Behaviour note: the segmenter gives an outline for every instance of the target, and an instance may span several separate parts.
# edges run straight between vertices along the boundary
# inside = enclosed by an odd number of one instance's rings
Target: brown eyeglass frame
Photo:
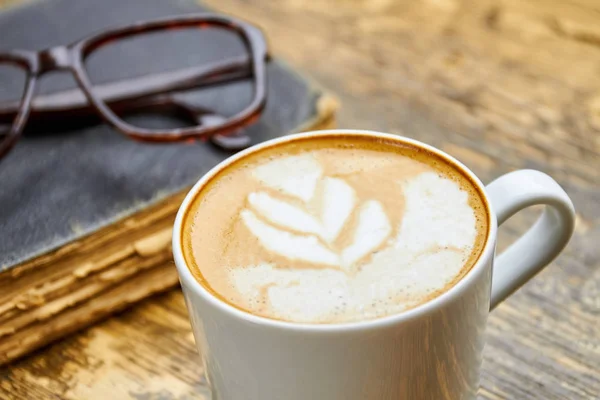
[[[269,59],[266,41],[262,32],[251,24],[232,18],[214,14],[202,13],[141,22],[107,30],[65,46],[58,46],[37,52],[17,50],[0,54],[0,63],[10,63],[26,70],[27,78],[24,93],[20,101],[0,103],[0,122],[12,123],[11,128],[0,141],[0,159],[12,148],[21,135],[29,116],[41,119],[56,117],[77,117],[94,113],[116,129],[134,139],[151,142],[174,142],[209,138],[218,135],[225,139],[230,134],[252,123],[259,118],[266,104],[266,63]],[[187,27],[207,28],[218,27],[230,30],[238,34],[247,50],[247,56],[242,56],[205,65],[102,85],[92,85],[84,67],[85,58],[96,49],[112,41],[142,33]],[[218,123],[166,130],[145,129],[133,126],[118,117],[111,108],[118,109],[166,105],[159,95],[191,86],[198,87],[216,85],[252,77],[254,85],[253,99],[247,107],[235,115]],[[34,97],[37,79],[45,73],[59,70],[70,71],[74,76],[80,90],[75,89]]]

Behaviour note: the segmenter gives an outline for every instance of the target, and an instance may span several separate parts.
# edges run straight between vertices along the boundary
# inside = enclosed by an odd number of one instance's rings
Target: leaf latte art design
[[[285,191],[288,196],[295,197],[298,201],[293,204],[284,197],[273,195],[266,191],[251,192],[247,197],[248,205],[241,213],[242,221],[266,250],[292,260],[298,260],[314,264],[325,265],[345,270],[349,270],[352,265],[382,245],[392,232],[392,226],[381,203],[376,200],[368,200],[360,203],[353,188],[344,179],[318,176],[310,182],[304,182],[305,186],[301,192],[293,189]],[[336,245],[339,237],[348,235],[343,246]],[[278,188],[277,183],[262,182],[272,189]],[[318,204],[317,210],[309,210],[308,204]]]
[[[412,156],[412,149],[396,149],[364,148],[343,138],[343,147],[328,146],[276,148],[224,171],[203,196],[196,211],[193,250],[204,282],[227,302],[254,315],[286,321],[306,323],[334,323],[365,320],[387,316],[416,306],[441,293],[460,278],[485,241],[485,226],[477,224],[487,216],[481,202],[464,179],[442,164],[428,165],[428,154]]]

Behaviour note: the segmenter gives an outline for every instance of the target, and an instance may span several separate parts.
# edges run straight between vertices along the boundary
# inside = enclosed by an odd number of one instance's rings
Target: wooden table
[[[243,17],[264,27],[270,38],[273,51],[320,82],[341,99],[340,126],[401,133],[431,143],[455,155],[486,181],[516,168],[537,168],[555,177],[572,197],[579,214],[574,238],[562,256],[490,315],[481,384],[480,399],[600,399],[600,139],[600,4],[591,0],[508,0],[491,2],[474,0],[328,0],[310,1],[210,0],[215,8]],[[135,399],[208,399],[201,364],[197,355],[181,293],[175,289],[3,369],[0,378],[0,398]],[[518,215],[502,228],[501,249],[536,218],[536,210]]]

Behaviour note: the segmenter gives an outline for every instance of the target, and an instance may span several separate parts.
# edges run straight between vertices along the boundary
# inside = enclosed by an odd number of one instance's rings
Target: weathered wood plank
[[[516,168],[537,168],[555,176],[571,195],[579,212],[575,237],[563,255],[537,277],[494,311],[490,317],[480,399],[596,399],[600,397],[600,47],[600,4],[591,0],[557,2],[550,0],[519,1],[433,0],[412,1],[364,0],[297,1],[210,0],[214,7],[260,24],[269,35],[274,52],[310,74],[341,98],[340,127],[365,128],[405,134],[441,147],[462,160],[486,181]],[[181,295],[177,291],[155,298],[134,309],[3,370],[0,383],[6,398],[107,398],[142,398],[207,399],[199,358],[195,351]],[[534,220],[534,211],[518,215],[503,228],[500,243],[501,249]]]
[[[178,291],[146,301],[133,311],[108,320],[98,326],[57,344],[42,353],[5,370],[0,383],[0,398],[35,399],[61,398],[70,399],[118,399],[125,398],[140,399],[167,398],[208,399],[205,395],[205,383],[201,377],[202,370],[192,337],[182,297]]]

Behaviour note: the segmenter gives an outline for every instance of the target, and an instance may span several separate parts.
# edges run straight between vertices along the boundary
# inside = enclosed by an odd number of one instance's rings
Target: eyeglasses
[[[99,116],[117,130],[133,139],[151,142],[173,142],[211,138],[217,145],[228,149],[238,149],[249,145],[249,138],[238,134],[239,130],[257,120],[266,104],[266,64],[268,57],[266,41],[261,31],[252,25],[232,18],[210,14],[197,14],[144,22],[105,31],[66,46],[59,46],[37,52],[16,50],[0,54],[0,158],[6,155],[22,134],[27,121],[37,126],[95,120]],[[34,96],[38,78],[51,71],[68,71],[73,75],[79,88],[59,90]],[[234,110],[220,111],[206,108],[201,99],[211,100],[212,105],[233,101],[237,103]],[[244,81],[245,92],[227,90],[224,85]]]

